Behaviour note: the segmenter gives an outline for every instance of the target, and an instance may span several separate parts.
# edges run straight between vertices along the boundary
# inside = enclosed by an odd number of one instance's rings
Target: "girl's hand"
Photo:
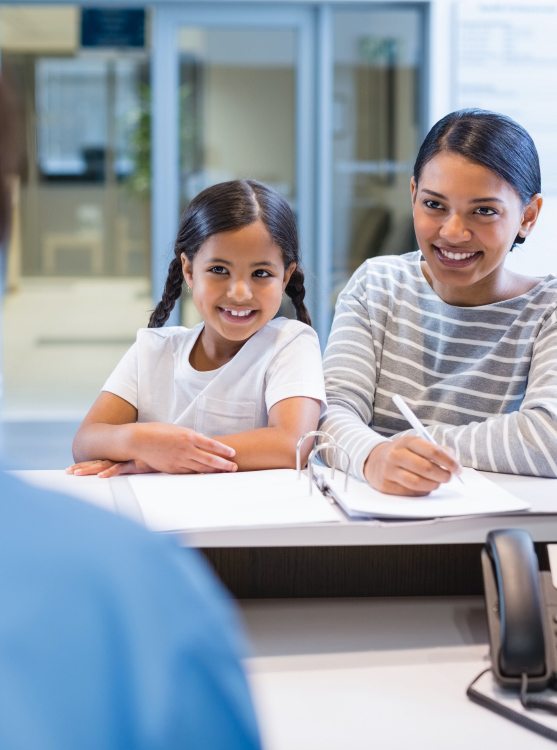
[[[86,476],[95,475],[101,478],[108,478],[124,474],[151,473],[155,470],[144,462],[139,460],[134,460],[123,462],[115,462],[105,459],[94,460],[81,462],[72,465],[66,469],[66,473],[78,476]]]
[[[133,435],[130,440],[131,455],[151,467],[150,471],[157,471],[169,473],[199,473],[232,472],[237,471],[237,464],[229,460],[236,454],[234,449],[220,442],[188,428],[161,423],[136,423],[133,427]]]
[[[453,474],[460,471],[459,465],[449,450],[433,444],[417,436],[405,435],[379,444],[369,454],[364,467],[364,476],[371,486],[384,493],[412,496],[424,496],[450,480]]]

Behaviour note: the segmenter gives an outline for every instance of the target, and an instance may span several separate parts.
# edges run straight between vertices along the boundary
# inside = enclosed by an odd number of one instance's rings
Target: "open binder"
[[[413,498],[383,494],[349,475],[350,457],[325,433],[315,431],[303,436],[297,444],[297,469],[277,469],[226,474],[203,474],[178,475],[156,474],[132,475],[127,477],[145,524],[155,531],[170,531],[263,526],[338,523],[345,516],[354,519],[381,519],[406,520],[521,512],[530,506],[471,469],[465,469],[463,473],[464,484],[453,481],[423,498]],[[327,447],[342,456],[347,472],[317,464],[318,456]],[[307,469],[301,469],[301,447],[305,440],[318,436],[324,440],[311,451]]]

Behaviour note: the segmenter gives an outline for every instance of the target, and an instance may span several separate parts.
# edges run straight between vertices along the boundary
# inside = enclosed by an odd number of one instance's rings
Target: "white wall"
[[[542,174],[542,189],[545,203],[538,225],[522,247],[513,252],[508,263],[516,270],[533,276],[557,272],[557,252],[554,247],[557,230],[557,139],[556,134],[557,94],[557,0],[509,0],[432,0],[430,38],[432,57],[430,84],[430,104],[431,124],[448,111],[465,107],[479,107],[502,112],[514,118],[530,132],[539,151]]]

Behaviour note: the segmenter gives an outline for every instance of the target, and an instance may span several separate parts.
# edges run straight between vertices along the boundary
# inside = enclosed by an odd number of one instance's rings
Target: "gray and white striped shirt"
[[[363,465],[372,448],[386,438],[408,431],[408,425],[391,401],[395,393],[401,394],[438,442],[453,449],[462,465],[488,471],[557,477],[557,278],[550,274],[524,295],[505,301],[473,307],[460,307],[447,304],[433,291],[422,273],[419,252],[369,259],[356,271],[339,297],[324,360],[328,410],[321,426],[350,454],[353,473],[363,479]]]

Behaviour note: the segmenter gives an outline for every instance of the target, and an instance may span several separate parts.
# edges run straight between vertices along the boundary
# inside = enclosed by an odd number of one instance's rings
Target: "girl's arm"
[[[235,460],[239,470],[254,470],[278,468],[296,468],[296,446],[300,437],[309,431],[316,430],[320,415],[321,403],[316,399],[304,397],[292,397],[281,400],[269,409],[268,426],[240,433],[216,437],[216,439],[235,450]],[[306,463],[313,443],[309,439],[301,445],[301,453],[302,467]]]
[[[125,400],[109,392],[102,392],[84,419],[74,439],[73,452],[76,462],[104,459],[117,462],[139,461],[156,471],[175,473],[235,471],[238,465],[227,459],[234,457],[234,451],[226,445],[187,428],[170,424],[137,422],[137,410]]]

